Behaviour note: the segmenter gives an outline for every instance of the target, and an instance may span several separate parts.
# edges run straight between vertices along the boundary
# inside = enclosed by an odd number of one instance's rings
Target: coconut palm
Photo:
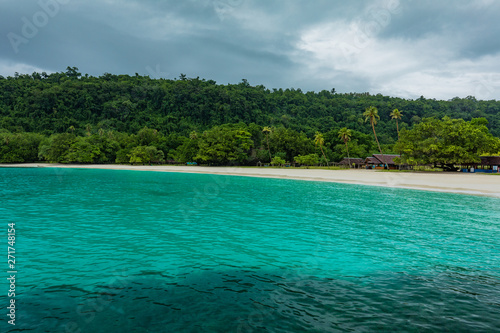
[[[86,129],[87,133],[86,131],[87,136],[89,136],[90,138],[91,134],[92,126],[89,124],[86,125]]]
[[[190,138],[190,139],[194,140],[198,138],[198,135],[196,131],[192,131],[189,136]]]
[[[390,114],[391,118],[396,120],[397,127],[398,141],[399,139],[399,131],[398,120],[400,120],[402,115],[402,112],[397,109],[394,109]]]
[[[321,132],[316,132],[315,138],[314,143],[315,141],[315,145],[319,145],[323,155],[328,166],[328,161],[325,154],[323,150],[324,140],[323,134],[319,133]]]
[[[270,162],[272,161],[271,152],[270,154],[269,137],[269,133],[271,133],[271,128],[266,126],[265,126],[262,131],[264,134],[265,132],[267,142],[269,157],[270,158]]]
[[[377,144],[381,155],[383,156],[383,154],[378,140],[374,126],[377,124],[377,119],[380,119],[377,108],[373,106],[367,107],[363,115],[365,118],[365,123],[369,118],[372,127]]]
[[[348,141],[350,141],[352,135],[352,131],[350,130],[345,127],[339,130],[339,138],[341,138],[344,142],[346,146],[347,154],[348,158],[349,168],[351,168],[351,164],[350,159],[348,147]]]

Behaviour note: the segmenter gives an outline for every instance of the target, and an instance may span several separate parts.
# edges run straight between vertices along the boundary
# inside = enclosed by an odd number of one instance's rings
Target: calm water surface
[[[500,332],[500,200],[492,198],[343,184],[227,176],[127,171],[34,168],[30,169],[0,169],[0,211],[5,235],[8,223],[15,222],[17,235],[16,326],[6,325],[7,282],[2,283],[1,303],[3,309],[0,332],[390,332]]]

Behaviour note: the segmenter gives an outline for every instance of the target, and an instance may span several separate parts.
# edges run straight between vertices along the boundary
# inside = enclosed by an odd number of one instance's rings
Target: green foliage
[[[303,156],[301,155],[295,156],[294,161],[299,164],[302,165],[307,165],[309,166],[319,164],[319,156],[316,154],[311,154]]]
[[[99,77],[82,75],[76,67],[67,67],[65,72],[49,74],[42,73],[24,74],[0,79],[0,162],[33,162],[39,160],[64,163],[129,163],[133,148],[153,146],[169,160],[215,164],[244,164],[269,163],[276,152],[284,153],[280,158],[291,162],[295,156],[322,155],[322,161],[339,161],[348,154],[353,157],[365,157],[379,151],[398,151],[393,147],[398,139],[398,130],[407,132],[430,117],[441,119],[445,116],[472,121],[475,125],[487,127],[492,135],[500,137],[500,101],[478,101],[474,97],[458,98],[446,101],[421,98],[412,100],[362,93],[339,94],[334,91],[304,92],[299,89],[268,89],[261,85],[253,87],[245,80],[238,84],[217,85],[214,81],[182,76],[178,80],[152,79],[147,76],[134,76],[105,74]],[[346,144],[337,132],[344,127],[352,131],[351,139]],[[463,155],[458,149],[454,154]]]
[[[232,163],[244,163],[249,157],[248,153],[253,146],[250,133],[244,129],[232,126],[215,126],[210,130],[206,131],[197,139],[199,149],[193,160],[207,163],[220,165]]]
[[[304,133],[300,133],[294,130],[281,127],[278,128],[274,128],[269,136],[270,150],[277,152],[283,152],[287,155],[285,159],[289,161],[293,160],[294,156],[300,155],[304,155],[310,153],[314,150],[314,144],[313,140],[308,138]]]
[[[44,138],[44,135],[33,133],[12,133],[6,132],[4,133],[0,133],[0,163],[17,163],[34,162],[38,160],[38,147]]]
[[[67,156],[67,161],[70,163],[94,163],[98,156],[102,155],[99,147],[89,142],[89,140],[85,137],[78,137],[74,143],[70,147],[69,152]]]
[[[53,163],[70,163],[69,156],[71,149],[72,145],[77,141],[77,137],[72,133],[62,133],[60,134],[54,134],[40,143],[39,152],[39,158],[47,161]]]
[[[492,136],[488,130],[484,119],[474,119],[470,121],[466,121],[462,119],[451,119],[445,116],[442,120],[431,118],[424,119],[423,122],[417,125],[412,130],[402,130],[400,141],[395,145],[394,149],[401,152],[402,156],[402,162],[410,164],[431,164],[435,167],[444,167],[448,168],[454,165],[479,162],[481,153],[494,154],[500,150],[500,139]]]
[[[269,158],[269,154],[267,149],[256,149],[255,151],[255,155],[254,159],[255,163],[259,162],[264,163],[270,163],[271,161]],[[286,158],[286,153],[285,156]],[[282,156],[281,158],[283,158]],[[276,157],[276,154],[275,155]]]
[[[152,79],[147,76],[134,76],[105,74],[99,77],[81,75],[76,67],[68,67],[65,72],[49,74],[24,74],[0,80],[0,127],[11,132],[34,132],[48,135],[65,132],[72,127],[75,135],[82,136],[86,134],[88,124],[94,131],[101,128],[106,131],[113,130],[130,134],[135,133],[144,128],[155,129],[167,135],[174,133],[187,137],[193,129],[199,132],[228,123],[253,123],[261,127],[276,128],[283,127],[305,133],[307,137],[313,138],[315,132],[327,133],[330,129],[345,127],[367,134],[372,131],[371,124],[360,118],[360,111],[372,107],[377,108],[377,134],[382,144],[397,141],[397,124],[392,119],[391,113],[396,109],[404,111],[398,120],[399,127],[408,128],[428,117],[441,118],[445,116],[467,120],[483,117],[489,121],[488,128],[493,135],[500,136],[500,101],[477,101],[474,97],[456,98],[449,101],[439,101],[422,98],[409,100],[365,93],[340,94],[329,91],[303,92],[299,89],[279,89],[269,90],[262,86],[252,86],[248,83],[217,85],[214,81],[185,77],[180,80]],[[255,138],[251,130],[253,142],[260,143],[261,138]],[[264,138],[266,133],[259,133]]]
[[[131,150],[130,154],[130,158],[129,162],[132,164],[141,164],[160,163],[164,161],[164,155],[163,151],[159,150],[153,146],[137,146]]]
[[[374,153],[378,153],[376,143],[372,135],[362,133],[351,129],[351,134],[350,139],[347,143],[350,157],[363,157],[370,156]],[[342,138],[339,134],[341,129],[328,131],[325,135],[326,142],[331,142],[330,146],[326,147],[331,150],[332,160],[338,162],[347,156],[347,152],[346,145]]]
[[[277,165],[280,166],[286,164],[286,162],[283,158],[276,156],[272,159],[271,164],[275,166]]]

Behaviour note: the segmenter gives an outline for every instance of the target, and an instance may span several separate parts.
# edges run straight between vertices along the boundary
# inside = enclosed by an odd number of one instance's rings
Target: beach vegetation
[[[252,86],[246,79],[237,84],[218,84],[214,81],[180,75],[178,79],[153,79],[147,76],[114,75],[107,73],[97,77],[80,73],[77,67],[69,67],[64,72],[48,74],[19,74],[14,77],[0,78],[0,163],[16,163],[44,161],[54,163],[130,163],[132,156],[134,161],[149,161],[143,153],[146,147],[153,147],[162,152],[165,162],[191,163],[214,165],[254,165],[271,163],[275,155],[290,163],[298,156],[318,155],[318,163],[338,162],[347,156],[366,157],[378,152],[388,154],[401,152],[404,163],[417,164],[436,160],[435,150],[447,156],[443,163],[451,164],[455,161],[472,160],[468,154],[477,146],[474,136],[482,136],[486,128],[493,137],[500,137],[500,101],[480,101],[471,96],[443,101],[421,98],[413,100],[363,93],[339,93],[332,89],[315,92],[304,92],[296,88],[268,89],[262,85]],[[408,137],[428,126],[428,118],[442,119],[447,116],[454,121],[475,122],[473,127],[462,129],[477,131],[470,137],[457,130],[457,137],[467,137],[452,147],[436,139],[437,149],[421,135],[420,139],[425,142],[422,147],[412,147]],[[350,141],[339,135],[339,131],[345,128],[351,131]]]
[[[311,166],[319,164],[319,156],[316,154],[309,154],[304,156],[300,155],[296,156],[294,159],[295,163],[299,164],[300,165]]]
[[[399,142],[395,145],[395,149],[401,151],[401,162],[416,165],[432,165],[436,168],[441,168],[445,170],[454,170],[456,166],[471,163],[479,163],[481,154],[495,154],[500,148],[500,139],[493,136],[489,131],[487,127],[487,120],[483,118],[473,119],[469,122],[462,119],[452,119],[447,116],[442,119],[430,118],[426,118],[420,123],[416,125],[411,129],[402,129]]]
[[[339,136],[344,142],[346,149],[348,159],[349,167],[351,167],[348,144],[347,143],[351,140],[352,132],[351,130],[345,127],[339,130]]]
[[[328,160],[325,154],[323,149],[323,145],[325,144],[324,136],[320,132],[316,132],[314,140],[315,145],[320,147],[320,149],[324,159],[324,162],[327,166],[328,164]]]
[[[391,118],[396,120],[396,125],[398,137],[398,141],[399,139],[399,120],[400,120],[402,116],[402,112],[400,110],[396,109],[394,109],[390,114]]]
[[[276,156],[272,159],[271,164],[274,166],[282,166],[286,164],[286,161],[282,158],[278,156]]]
[[[379,149],[380,154],[383,155],[377,135],[375,130],[375,126],[380,118],[377,107],[371,106],[367,108],[363,114],[365,118],[365,123],[368,119],[370,122],[370,124],[373,130],[373,133]]]

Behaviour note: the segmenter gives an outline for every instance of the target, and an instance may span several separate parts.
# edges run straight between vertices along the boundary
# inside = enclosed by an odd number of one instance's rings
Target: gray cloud
[[[500,71],[496,65],[500,59],[499,26],[496,22],[500,12],[500,3],[491,0],[457,1],[368,0],[352,2],[319,0],[314,2],[302,0],[186,0],[146,1],[124,0],[41,0],[32,2],[0,0],[0,74],[6,76],[18,71],[43,70],[50,72],[65,70],[66,66],[78,66],[82,72],[97,76],[107,72],[119,74],[139,74],[172,78],[184,72],[190,77],[198,76],[222,83],[236,83],[245,77],[253,85],[263,84],[270,88],[300,87],[304,91],[336,88],[340,92],[368,92],[412,98],[421,96],[442,99],[471,95],[487,99],[500,99]]]

